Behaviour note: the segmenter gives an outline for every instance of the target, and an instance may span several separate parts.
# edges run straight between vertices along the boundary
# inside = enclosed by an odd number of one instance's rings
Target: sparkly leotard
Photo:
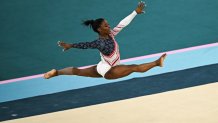
[[[97,66],[97,70],[104,78],[104,76],[108,70],[112,67],[120,64],[120,56],[118,43],[116,41],[114,37],[126,26],[132,21],[137,14],[134,10],[133,12],[121,21],[116,27],[111,30],[110,34],[110,38],[108,39],[102,39],[100,38],[96,40],[89,42],[74,43],[73,46],[74,48],[85,49],[89,49],[87,48],[93,49],[97,49],[100,51],[101,61]]]
[[[114,46],[115,47],[113,39],[102,39],[100,38],[91,42],[85,42],[77,43],[73,44],[74,49],[75,48],[86,49],[90,48],[91,49],[97,49],[103,54],[107,56],[111,54],[114,50]]]

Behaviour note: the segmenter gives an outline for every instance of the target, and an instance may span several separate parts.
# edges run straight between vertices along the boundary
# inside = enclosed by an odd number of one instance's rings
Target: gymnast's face
[[[110,26],[106,20],[104,20],[101,24],[99,28],[98,29],[98,30],[101,36],[102,35],[109,35],[110,33]]]

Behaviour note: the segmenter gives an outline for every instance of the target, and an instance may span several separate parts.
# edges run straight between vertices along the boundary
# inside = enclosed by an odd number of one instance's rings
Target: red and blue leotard
[[[137,14],[134,10],[133,12],[122,20],[116,27],[111,30],[110,37],[109,39],[103,39],[99,38],[95,40],[90,42],[86,42],[74,43],[73,46],[74,48],[85,49],[98,49],[100,52],[101,60],[101,64],[98,64],[97,69],[100,75],[101,74],[104,78],[104,76],[108,70],[112,67],[120,64],[120,57],[119,46],[114,37],[125,27],[132,21]],[[101,68],[102,62],[105,66],[102,68]],[[101,71],[100,69],[101,69],[105,69]],[[106,64],[108,65],[105,65]]]

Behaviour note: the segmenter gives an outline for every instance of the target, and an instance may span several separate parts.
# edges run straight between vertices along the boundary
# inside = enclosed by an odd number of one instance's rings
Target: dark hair
[[[83,25],[92,27],[92,28],[95,32],[99,33],[97,29],[99,28],[101,24],[105,19],[101,18],[99,18],[95,20],[89,20],[83,21],[82,25],[83,23]]]

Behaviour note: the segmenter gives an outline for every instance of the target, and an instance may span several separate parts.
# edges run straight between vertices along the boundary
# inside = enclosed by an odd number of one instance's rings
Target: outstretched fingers
[[[70,45],[62,41],[59,41],[57,42],[58,46],[63,48],[63,52],[69,49],[70,47]]]
[[[140,1],[138,4],[136,11],[138,14],[144,13],[146,12],[142,10],[144,9],[146,5],[144,1]]]

